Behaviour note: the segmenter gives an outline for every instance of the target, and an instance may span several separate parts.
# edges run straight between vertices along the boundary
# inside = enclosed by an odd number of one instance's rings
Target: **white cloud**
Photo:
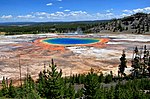
[[[35,12],[25,15],[11,16],[13,15],[4,15],[0,17],[1,20],[4,21],[1,19],[11,19],[11,18],[15,19],[15,21],[21,20],[22,21],[30,20],[33,21],[73,21],[90,20],[103,20],[108,19],[119,18],[129,16],[138,12],[139,12],[143,11],[141,12],[147,13],[149,12],[150,14],[150,7],[147,7],[143,8],[132,9],[121,10],[123,11],[119,14],[114,12],[116,11],[114,11],[112,12],[113,9],[109,9],[104,11],[106,12],[89,13],[85,11],[71,11],[68,9],[67,9],[63,11],[57,11],[52,13],[46,12]],[[61,9],[64,7],[58,7]]]
[[[67,9],[63,11],[68,12],[71,10]]]
[[[111,19],[117,17],[119,17],[113,13],[96,13],[95,17],[97,17],[95,18],[99,20],[102,19]]]
[[[113,11],[113,8],[106,10],[107,13],[111,13],[109,12]]]
[[[133,14],[141,12],[146,13],[150,13],[150,7],[146,7],[144,8],[140,8],[129,10],[125,9],[127,10],[122,10],[123,13],[119,16],[121,17],[124,17],[129,16]]]
[[[134,14],[140,12],[146,13],[150,13],[150,7],[146,7],[144,8],[139,8],[130,10],[126,10],[128,9],[122,11],[122,12],[127,13]]]
[[[77,17],[81,16],[79,17],[87,16],[89,14],[85,11],[72,11],[67,15],[72,16],[77,16],[75,17],[79,16]]]
[[[147,8],[143,8],[145,9],[143,10],[150,11],[150,7],[145,7]]]
[[[144,9],[146,13],[150,13],[150,7],[148,7],[144,8]]]
[[[54,4],[52,3],[49,3],[45,5],[49,6],[52,6]]]
[[[111,16],[115,14],[112,13],[106,13],[106,16]]]
[[[110,10],[106,10],[106,12],[112,12]]]
[[[59,7],[59,9],[62,9],[64,7]]]
[[[143,9],[137,8],[139,9],[134,9],[133,12],[136,13],[140,12],[144,12],[144,9]]]
[[[17,18],[28,19],[35,18],[35,16],[31,15],[20,15],[18,16],[17,17]]]
[[[4,15],[0,18],[5,19],[10,19],[14,16],[10,15]]]
[[[66,15],[64,12],[58,12],[60,11],[50,14],[51,16],[62,17]]]
[[[67,11],[62,12],[58,11],[54,13],[39,12],[37,12],[36,11],[35,16],[39,18],[42,17],[42,19],[55,20],[63,21],[67,20],[65,21],[72,20],[79,20],[84,19],[85,20],[90,19],[87,17],[90,17],[90,14],[86,13],[88,12],[82,11],[73,11],[65,12]]]
[[[44,19],[44,17],[37,17],[40,19]]]
[[[97,13],[96,15],[100,17],[104,17],[113,16],[115,14],[111,13]]]
[[[116,15],[113,13],[99,13],[91,14],[85,11],[73,11],[65,12],[67,11],[61,12],[62,11],[58,11],[53,13],[41,12],[37,12],[33,14],[39,19],[43,19],[47,21],[73,21],[88,20],[98,20],[107,19],[111,19],[115,17]]]
[[[97,20],[110,19],[115,18],[117,16],[118,18],[119,14],[118,16],[113,13],[99,13],[91,14],[85,11],[67,11],[69,12],[64,11],[60,12],[61,11],[58,11],[53,13],[41,12],[37,12],[33,14],[39,19],[42,19],[48,21],[73,21],[88,20]]]
[[[110,10],[114,10],[112,7]]]
[[[65,17],[63,18],[73,16],[79,16],[88,15],[88,13],[84,11],[73,11],[67,10],[63,12],[58,11],[54,13],[38,12],[36,12],[35,15],[37,16],[41,16],[49,18],[52,17],[59,17],[57,18],[61,17]],[[66,14],[66,12],[67,12],[67,13]]]
[[[46,15],[49,13],[43,12],[36,12],[35,14],[39,16]]]
[[[124,10],[121,12],[130,13],[134,13],[130,10]]]
[[[126,17],[131,15],[132,14],[127,14],[123,13],[119,16],[122,17]]]

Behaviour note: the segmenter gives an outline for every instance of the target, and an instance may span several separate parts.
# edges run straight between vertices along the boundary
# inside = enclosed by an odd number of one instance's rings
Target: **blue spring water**
[[[64,45],[70,45],[83,44],[89,44],[98,42],[101,41],[97,39],[83,38],[51,38],[43,40],[43,42],[51,44],[55,44]]]

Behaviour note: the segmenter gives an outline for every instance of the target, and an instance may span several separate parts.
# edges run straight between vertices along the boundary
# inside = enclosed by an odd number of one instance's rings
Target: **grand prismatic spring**
[[[73,45],[86,44],[93,44],[101,41],[99,40],[101,39],[84,38],[49,38],[41,41],[48,44],[52,44],[63,45]]]
[[[83,46],[92,47],[96,47],[100,48],[105,46],[105,43],[109,41],[109,39],[107,38],[95,38],[83,37],[69,36],[70,37],[66,36],[55,36],[57,37],[47,38],[41,38],[34,41],[34,44],[40,46],[45,49],[47,49],[51,51],[63,51],[67,48],[65,47],[72,46]]]

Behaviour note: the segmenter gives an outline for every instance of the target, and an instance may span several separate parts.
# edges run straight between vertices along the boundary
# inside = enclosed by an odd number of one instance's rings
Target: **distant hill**
[[[116,32],[120,32],[135,33],[139,33],[137,34],[145,33],[149,33],[150,31],[150,14],[142,13],[138,13],[134,14],[130,16],[125,17],[120,19],[113,19],[110,21],[106,23],[102,24],[100,24],[89,29],[88,30],[88,31],[93,32],[100,32],[105,31]]]
[[[27,26],[37,24],[36,22],[3,22],[5,23],[0,23],[0,26]]]
[[[96,26],[100,23],[105,23],[111,21],[109,20],[98,20],[94,21],[81,21],[65,22],[18,22],[4,23],[0,23],[0,33],[7,35],[25,34],[30,34],[47,33],[67,33],[72,32],[70,33],[77,31],[77,27],[78,28],[82,29],[83,32],[88,33],[88,31],[87,30],[95,26]]]
[[[111,20],[95,20],[93,21],[77,21],[63,22],[8,22],[0,23],[0,26],[28,26],[31,25],[29,26],[33,25],[37,25],[35,26],[42,25],[49,25],[62,24],[87,24],[94,23],[107,22]]]

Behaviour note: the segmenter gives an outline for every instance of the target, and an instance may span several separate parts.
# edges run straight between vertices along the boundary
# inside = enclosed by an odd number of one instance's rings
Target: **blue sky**
[[[150,13],[150,0],[0,0],[0,22],[28,22],[32,21],[37,22],[41,22],[60,21],[74,21],[93,20],[102,20],[107,19],[118,18],[130,15],[135,13],[140,12]]]

